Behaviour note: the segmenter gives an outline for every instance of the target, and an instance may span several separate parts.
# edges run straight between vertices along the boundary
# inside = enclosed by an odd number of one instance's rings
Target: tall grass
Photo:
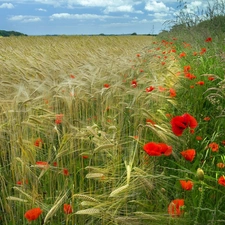
[[[0,147],[1,177],[1,224],[26,224],[25,212],[32,208],[40,207],[43,212],[37,220],[31,223],[40,224],[168,224],[167,207],[171,199],[168,191],[173,185],[169,182],[171,178],[164,174],[164,170],[159,164],[160,160],[149,157],[141,148],[146,142],[153,141],[173,143],[175,138],[171,131],[169,121],[166,115],[177,103],[170,95],[169,88],[179,87],[177,72],[179,67],[176,54],[172,52],[165,55],[165,51],[169,50],[172,46],[165,46],[164,42],[158,42],[152,37],[130,36],[132,37],[16,37],[4,38],[0,39],[1,81],[0,99],[1,105],[0,129],[1,137]],[[63,209],[63,204],[70,204],[74,211],[70,214],[64,214]],[[152,92],[145,91],[148,86],[155,86]]]

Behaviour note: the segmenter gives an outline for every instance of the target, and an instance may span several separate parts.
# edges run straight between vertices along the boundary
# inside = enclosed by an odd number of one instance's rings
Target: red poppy
[[[217,167],[222,169],[223,167],[224,169],[225,165],[224,163],[217,163],[216,165]]]
[[[196,153],[197,152],[193,149],[189,149],[181,152],[179,153],[188,161],[192,162],[195,157]]]
[[[70,73],[70,78],[74,79],[75,77],[75,75],[71,74]]]
[[[213,142],[209,144],[209,149],[210,147],[213,152],[218,152],[219,148],[219,145],[217,143]]]
[[[180,53],[179,57],[180,55],[180,59],[181,58],[186,56],[186,54],[187,53],[183,52],[181,53]]]
[[[203,138],[200,136],[196,136],[196,140],[201,141]]]
[[[193,55],[196,56],[199,54],[197,52],[193,52]]]
[[[34,145],[37,147],[41,147],[44,142],[43,142],[41,138],[39,138],[35,140]]]
[[[225,186],[225,176],[221,176],[220,178],[219,176],[218,182],[220,185]]]
[[[64,168],[63,170],[63,174],[66,176],[69,176],[69,172],[68,169]]]
[[[107,83],[105,84],[104,85],[105,88],[109,88],[111,86]]]
[[[65,214],[71,214],[73,210],[71,205],[69,204],[64,204],[63,209]]]
[[[208,80],[211,81],[215,80],[215,77],[211,76],[210,77],[209,75]]]
[[[198,85],[203,86],[204,85],[204,81],[199,81],[195,83]]]
[[[191,70],[191,66],[190,65],[186,65],[185,67],[184,65],[184,71],[185,73],[190,71]]]
[[[131,85],[134,89],[135,88],[137,87],[137,81],[136,80],[132,80]]]
[[[161,156],[163,154],[167,156],[169,156],[172,152],[172,147],[167,145],[163,143],[160,143],[150,142],[146,144],[143,147],[143,148],[148,155],[153,156]]]
[[[28,221],[32,221],[38,219],[39,216],[41,215],[42,211],[40,208],[35,208],[28,210],[24,215],[24,216]]]
[[[194,87],[194,85],[190,85],[190,88],[193,89]]]
[[[145,71],[142,69],[140,69],[141,74],[143,72]]]
[[[203,121],[204,120],[205,121],[209,121],[210,119],[210,117],[204,117]]]
[[[136,54],[137,58],[138,57],[142,56],[140,54]]]
[[[187,113],[186,113],[181,116],[177,116],[173,118],[172,118],[171,122],[172,128],[173,133],[178,136],[181,136],[183,132],[186,128],[190,127],[192,130],[196,128],[198,124],[195,118],[189,114]]]
[[[161,86],[158,87],[160,92],[162,92],[166,90],[167,89]]]
[[[209,37],[205,39],[205,42],[212,42],[212,38],[210,37]]]
[[[206,48],[202,48],[200,54],[201,55],[202,55],[208,50]]]
[[[151,86],[146,88],[146,92],[150,92],[154,90],[156,88],[152,86]]]
[[[161,65],[165,65],[166,62],[163,61],[162,63],[161,61]]]
[[[62,123],[63,115],[64,114],[56,114],[55,121],[56,124],[61,124]]]
[[[192,190],[193,186],[193,182],[189,180],[188,181],[182,180],[180,180],[180,182],[182,189],[187,190]]]
[[[225,140],[224,140],[222,141],[221,142],[225,147]]]
[[[146,119],[146,123],[149,124],[153,125],[153,127],[156,123],[152,120],[150,119]]]
[[[197,77],[193,74],[189,73],[185,73],[185,77],[191,80],[195,79]]]
[[[168,207],[168,212],[172,217],[179,216],[185,212],[180,208],[184,206],[184,199],[176,199],[172,201],[171,202]]]
[[[38,161],[35,163],[37,167],[43,169],[47,169],[49,165],[48,162],[42,161]]]
[[[169,92],[170,90],[170,97],[175,97],[176,95],[176,91],[172,88],[170,88]]]

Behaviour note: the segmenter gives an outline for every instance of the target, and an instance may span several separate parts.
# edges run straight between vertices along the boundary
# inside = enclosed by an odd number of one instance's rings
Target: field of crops
[[[225,165],[224,152],[225,148],[224,119],[224,69],[222,65],[225,50],[221,45],[222,40],[209,34],[196,36],[188,42],[180,37],[167,35],[165,37],[137,36],[67,36],[45,37],[12,37],[0,39],[0,83],[0,161],[1,165],[0,182],[1,187],[0,210],[0,224],[14,225],[23,224],[87,225],[98,224],[107,225],[146,224],[185,225],[210,224],[223,224],[225,218],[223,199],[225,191],[225,180],[223,172]]]

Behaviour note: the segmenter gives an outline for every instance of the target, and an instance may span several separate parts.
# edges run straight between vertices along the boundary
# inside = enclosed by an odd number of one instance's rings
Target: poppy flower
[[[63,209],[65,214],[71,214],[73,210],[72,211],[72,206],[69,204],[64,204]]]
[[[184,130],[189,127],[189,128],[193,129],[192,130],[196,128],[198,124],[195,118],[189,114],[187,113],[186,113],[181,116],[176,116],[171,120],[172,130],[175,135],[180,136],[182,135]]]
[[[199,54],[197,52],[193,52],[193,56],[197,56]]]
[[[41,147],[44,142],[43,141],[41,138],[37,138],[34,143],[35,146],[37,147]]]
[[[189,180],[188,181],[182,180],[180,180],[180,182],[182,189],[187,190],[192,190],[193,186],[193,182]]]
[[[146,144],[143,147],[143,148],[148,155],[153,156],[161,156],[163,154],[167,156],[169,156],[172,152],[172,147],[167,145],[163,143],[160,143],[150,142]]]
[[[208,147],[211,148],[212,151],[214,152],[218,152],[219,148],[219,145],[217,143],[213,142],[209,144]]]
[[[140,54],[136,54],[137,58],[138,57],[142,56]]]
[[[44,161],[38,161],[35,163],[37,167],[43,169],[47,169],[49,165],[48,162]]]
[[[131,85],[134,89],[135,88],[137,87],[137,81],[136,80],[132,80]]]
[[[181,58],[186,56],[186,54],[187,53],[183,52],[181,53],[180,53],[179,57],[180,55],[180,59]]]
[[[196,136],[196,140],[201,141],[203,138],[200,136]]]
[[[205,121],[209,121],[210,119],[210,117],[204,117],[203,121],[204,120]]]
[[[63,170],[63,174],[66,176],[69,176],[69,172],[68,169],[64,168]]]
[[[195,157],[196,153],[195,149],[190,149],[186,150],[179,153],[188,161],[192,162]]]
[[[193,74],[189,73],[185,73],[185,77],[189,79],[190,80],[192,80],[196,78],[197,77]]]
[[[206,53],[207,49],[206,48],[202,48],[200,54],[200,55],[204,55],[202,54]]]
[[[204,81],[199,81],[195,83],[198,85],[203,86],[204,85]]]
[[[208,78],[209,81],[213,81],[215,78],[216,77],[210,76]]]
[[[70,73],[70,78],[74,79],[75,77],[75,75],[71,74]]]
[[[212,38],[210,37],[209,37],[205,39],[205,42],[212,42]]]
[[[40,208],[35,208],[28,210],[24,215],[24,216],[28,221],[32,221],[38,219],[39,216],[41,215],[42,211]]]
[[[153,125],[153,127],[156,123],[152,120],[150,119],[146,119],[146,123],[149,124]]]
[[[190,71],[191,70],[191,66],[190,65],[186,65],[185,67],[184,65],[184,71],[185,73]]]
[[[222,141],[221,142],[225,147],[225,140],[224,140]]]
[[[162,92],[166,90],[167,89],[161,86],[158,87],[160,92]]]
[[[176,91],[172,88],[170,88],[169,92],[170,90],[170,97],[175,97],[176,95]]]
[[[180,208],[184,206],[184,199],[176,199],[172,201],[171,202],[168,207],[168,213],[173,217],[182,215],[184,211]]]
[[[107,83],[105,83],[104,86],[105,88],[109,88],[111,86]]]
[[[146,88],[146,92],[150,92],[154,90],[156,88],[152,86],[151,86]]]
[[[55,124],[61,124],[62,123],[63,115],[64,114],[56,114],[55,119]]]
[[[225,167],[225,164],[223,163],[217,163],[216,166],[221,169]]]
[[[225,186],[225,176],[221,176],[220,178],[219,176],[218,182],[220,185]]]

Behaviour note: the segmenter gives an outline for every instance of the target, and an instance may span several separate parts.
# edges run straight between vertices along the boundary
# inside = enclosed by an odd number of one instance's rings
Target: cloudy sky
[[[156,34],[166,28],[164,24],[165,21],[172,20],[178,9],[178,5],[177,0],[12,0],[10,1],[0,0],[0,30],[16,31],[31,35],[58,34],[64,34],[68,35],[75,34],[98,34],[102,33],[107,34],[127,34],[135,32],[138,34]],[[208,1],[196,0],[186,0],[188,5],[187,10],[191,12],[198,8],[203,9],[206,5]]]

